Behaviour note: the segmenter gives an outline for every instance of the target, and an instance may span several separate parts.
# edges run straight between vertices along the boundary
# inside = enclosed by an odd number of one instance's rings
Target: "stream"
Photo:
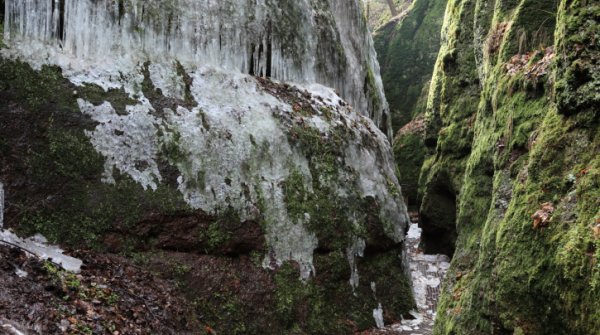
[[[418,307],[418,311],[410,312],[414,319],[407,319],[398,324],[391,325],[380,330],[379,333],[383,334],[402,335],[429,335],[433,333],[433,325],[435,320],[437,304],[439,297],[443,279],[450,265],[450,260],[448,256],[444,255],[426,255],[419,247],[422,230],[419,228],[418,223],[412,223],[406,238],[406,244],[413,287],[413,293]]]

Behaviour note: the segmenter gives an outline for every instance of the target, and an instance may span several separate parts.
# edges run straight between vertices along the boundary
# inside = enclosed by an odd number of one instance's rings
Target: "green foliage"
[[[381,302],[389,316],[397,318],[413,308],[411,289],[407,279],[402,272],[395,270],[399,265],[398,255],[394,252],[383,253],[370,256],[363,260],[359,260],[360,286],[354,290],[348,285],[330,284],[345,281],[351,275],[344,251],[337,251],[327,254],[316,255],[315,262],[316,271],[321,280],[312,280],[305,283],[298,280],[299,272],[288,262],[275,273],[276,295],[276,316],[287,329],[286,334],[350,334],[354,326],[363,329],[375,327],[371,311]],[[377,296],[371,291],[371,282],[375,283],[377,290]]]
[[[207,229],[200,231],[200,238],[206,247],[205,253],[209,253],[213,252],[226,243],[231,239],[231,231],[227,228],[232,223],[236,223],[240,222],[239,216],[232,210],[230,210],[219,216],[216,221],[210,224]]]
[[[4,30],[3,32],[4,26],[2,20],[0,20],[0,50],[6,47],[6,45],[4,43]]]
[[[58,177],[62,180],[76,180],[82,182],[89,178],[89,176],[98,176],[102,171],[103,157],[98,154],[90,143],[88,138],[84,136],[81,132],[77,132],[61,129],[56,126],[52,118],[48,122],[48,129],[45,140],[42,145],[30,149],[27,165],[32,169],[32,176],[35,181],[41,183],[54,182]]]
[[[242,301],[238,298],[234,292],[220,290],[213,293],[210,301],[198,299],[193,300],[192,304],[195,308],[197,312],[196,314],[200,316],[204,322],[209,322],[214,326],[220,326],[220,329],[225,329],[227,334],[238,335],[250,334],[259,332],[252,323],[253,320],[247,320],[245,314],[247,309],[254,307],[244,305]],[[200,334],[212,334],[212,332],[200,332]]]

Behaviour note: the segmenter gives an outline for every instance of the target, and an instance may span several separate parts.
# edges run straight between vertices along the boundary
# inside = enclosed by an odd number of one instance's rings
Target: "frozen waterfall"
[[[187,68],[209,66],[242,73],[268,77],[281,81],[305,84],[317,83],[333,88],[360,113],[369,116],[389,137],[391,133],[387,108],[372,40],[362,14],[360,0],[304,0],[290,1],[268,0],[57,0],[5,0],[5,40],[25,56],[35,56],[41,61],[53,58],[56,53],[72,57],[57,65],[74,69],[122,65],[113,76],[122,76],[146,61],[159,62],[174,58]],[[37,48],[32,48],[32,40],[39,43]],[[26,45],[19,47],[21,40],[27,40]]]

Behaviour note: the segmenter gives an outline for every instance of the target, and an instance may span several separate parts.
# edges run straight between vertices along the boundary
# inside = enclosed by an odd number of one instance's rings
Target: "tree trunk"
[[[397,9],[394,3],[394,0],[387,0],[387,2],[390,8],[392,16],[393,17],[397,16],[399,14]]]

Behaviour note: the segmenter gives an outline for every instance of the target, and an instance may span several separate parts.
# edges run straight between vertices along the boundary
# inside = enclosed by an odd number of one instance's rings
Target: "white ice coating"
[[[121,173],[129,175],[133,180],[141,184],[144,189],[150,188],[155,191],[162,178],[158,170],[158,166],[155,160],[158,154],[158,141],[156,125],[159,121],[150,114],[151,107],[142,104],[126,107],[127,115],[118,115],[110,103],[106,102],[100,106],[96,106],[79,98],[78,103],[82,112],[88,115],[99,124],[94,131],[85,132],[97,151],[105,157],[105,171],[103,177],[105,183],[114,184],[113,168],[117,168]]]
[[[370,150],[364,146],[354,145],[351,144],[346,148],[345,159],[347,165],[360,174],[359,187],[363,195],[367,196],[371,196],[379,200],[383,218],[393,218],[401,222],[401,225],[397,225],[396,222],[384,222],[384,228],[386,235],[391,237],[394,241],[399,242],[404,241],[404,231],[403,229],[410,220],[407,213],[405,204],[396,200],[399,195],[389,194],[392,192],[390,185],[399,185],[393,169],[393,158],[378,151]],[[400,217],[396,217],[395,213],[402,213]],[[396,192],[400,192],[400,188],[396,188]],[[377,170],[372,168],[377,166]],[[382,193],[386,196],[381,197]]]
[[[311,176],[306,158],[300,151],[291,147],[283,127],[273,115],[274,110],[290,114],[291,107],[272,96],[260,91],[254,78],[246,75],[219,72],[212,69],[202,69],[189,75],[193,78],[192,92],[199,105],[191,110],[180,106],[175,110],[165,109],[160,119],[152,116],[152,108],[142,104],[127,107],[128,115],[119,116],[109,102],[96,106],[79,99],[81,111],[99,123],[94,131],[86,132],[95,148],[106,157],[104,182],[114,182],[112,175],[114,168],[131,177],[145,187],[155,189],[162,178],[157,167],[158,152],[164,144],[175,148],[182,154],[182,160],[172,162],[179,170],[179,188],[186,202],[192,207],[215,215],[232,209],[239,214],[241,221],[258,220],[263,216],[267,222],[267,240],[272,252],[265,260],[265,266],[279,265],[288,260],[294,260],[300,265],[302,278],[306,279],[315,271],[312,264],[313,252],[318,242],[315,235],[307,231],[304,222],[295,222],[288,216],[282,186],[292,168],[306,176],[308,186]],[[262,214],[257,205],[262,202]]]
[[[311,217],[293,218],[288,214],[282,185],[293,171],[303,176],[305,190],[312,192],[313,179],[322,180],[310,170],[306,154],[289,140],[292,124],[315,128],[327,139],[338,126],[348,127],[353,137],[341,147],[346,156],[339,159],[341,171],[339,180],[328,181],[342,198],[356,192],[363,197],[372,196],[380,206],[380,214],[387,236],[400,243],[408,218],[401,196],[390,189],[390,185],[398,186],[388,140],[372,121],[361,114],[383,122],[387,107],[382,91],[372,43],[362,20],[358,0],[302,0],[293,2],[269,0],[204,0],[147,1],[125,0],[123,11],[117,1],[64,0],[64,31],[60,31],[61,11],[53,0],[7,0],[5,36],[10,48],[0,51],[3,56],[24,59],[36,69],[47,63],[61,66],[64,76],[76,85],[97,84],[104,88],[122,88],[140,102],[118,113],[108,101],[97,106],[79,98],[78,103],[82,112],[98,123],[95,129],[85,132],[95,149],[105,157],[104,182],[113,183],[115,170],[129,176],[146,189],[157,189],[163,179],[158,167],[159,156],[165,157],[179,171],[178,188],[186,202],[193,208],[217,215],[233,209],[242,220],[260,220],[265,222],[266,238],[270,251],[262,264],[266,267],[277,266],[288,260],[297,261],[304,279],[314,274],[313,253],[318,244],[315,234],[307,229]],[[256,78],[247,74],[252,67],[255,74],[265,74],[269,62],[272,78],[302,83],[294,85],[306,90],[315,109],[330,108],[334,119],[317,115],[305,117],[292,113],[292,106],[261,88]],[[156,111],[140,91],[146,67],[153,85],[167,97],[183,101],[187,87],[197,107],[181,106]],[[344,51],[344,61],[323,53],[323,46],[316,47],[318,35],[328,30],[341,41],[323,41],[319,43],[339,43]],[[378,109],[368,101],[364,85],[367,71],[373,72],[377,94],[382,97]],[[348,260],[353,270],[351,284],[358,285],[355,257],[360,255],[365,243],[358,241],[351,248],[354,256]],[[289,20],[299,20],[302,24],[294,25],[292,34],[286,34],[274,24],[290,25]],[[272,49],[271,62],[255,46],[261,44]],[[335,20],[334,26],[322,26],[315,23],[316,17]],[[356,107],[348,108],[337,93],[319,83],[333,87]],[[297,17],[290,16],[282,6],[290,6],[299,11]],[[341,72],[335,68],[339,62],[345,63]],[[353,222],[357,213],[345,213]]]
[[[146,61],[165,64],[175,59],[187,68],[208,66],[241,73],[268,76],[281,81],[308,84],[319,83],[334,89],[359,112],[372,118],[376,125],[391,135],[388,113],[389,109],[384,94],[373,42],[363,16],[360,0],[167,0],[6,0],[5,42],[20,54],[41,63],[50,62],[61,66],[69,77],[76,78],[84,72],[97,74],[95,82],[103,87],[114,87],[116,81],[123,77],[135,78],[135,68]],[[172,77],[160,67],[150,68],[153,81],[159,77]]]
[[[354,289],[358,288],[359,284],[359,275],[357,266],[356,261],[356,257],[364,257],[364,253],[366,246],[366,242],[364,239],[355,237],[354,242],[346,251],[348,260],[351,268],[351,273],[350,284],[354,291]],[[371,283],[372,286],[375,283]]]
[[[83,264],[81,260],[63,254],[63,250],[56,246],[48,245],[46,240],[43,236],[38,235],[25,239],[19,237],[15,234],[8,230],[0,229],[0,245],[3,242],[22,248],[42,259],[46,260],[50,260],[64,269],[71,272],[78,273],[80,272],[81,265]]]
[[[373,312],[373,317],[376,323],[376,326],[381,329],[382,328],[386,327],[385,326],[383,315],[383,309],[381,304],[379,304],[377,309],[374,309]]]

